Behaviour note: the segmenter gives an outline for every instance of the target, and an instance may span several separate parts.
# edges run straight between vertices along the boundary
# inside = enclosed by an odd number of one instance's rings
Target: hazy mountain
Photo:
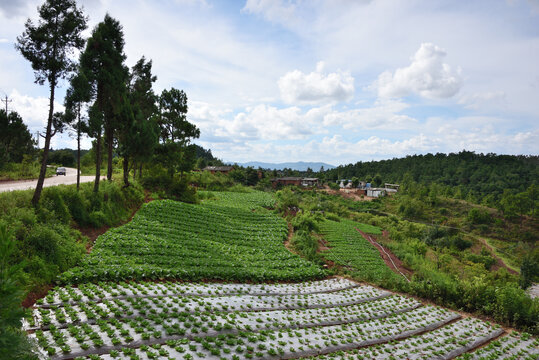
[[[325,163],[321,162],[297,162],[275,163],[270,163],[251,161],[253,162],[241,163],[237,164],[246,167],[250,167],[257,168],[282,170],[285,168],[293,169],[291,170],[306,171],[309,167],[314,171],[319,171],[322,166],[324,167],[324,170],[331,169],[335,168],[335,166]]]

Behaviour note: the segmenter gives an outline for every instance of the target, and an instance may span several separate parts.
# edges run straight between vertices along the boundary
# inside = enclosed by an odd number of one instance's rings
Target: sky
[[[89,17],[89,29],[83,34],[88,37],[107,12],[123,24],[127,65],[132,66],[143,56],[152,60],[156,92],[173,87],[184,90],[189,98],[188,120],[200,127],[201,137],[195,141],[223,160],[233,162],[262,161],[269,162],[320,161],[335,165],[429,153],[446,153],[464,150],[486,153],[539,155],[539,0],[241,0],[83,0],[78,3]],[[26,19],[37,20],[37,9],[42,0],[0,0],[0,97],[10,99],[9,108],[18,112],[33,133],[43,131],[48,112],[49,87],[35,84],[31,65],[13,48],[17,37],[23,33]],[[76,147],[76,142],[67,133],[53,137],[52,148]],[[63,82],[58,88],[55,109],[61,110],[67,84]],[[84,139],[83,147],[90,147],[90,139]]]

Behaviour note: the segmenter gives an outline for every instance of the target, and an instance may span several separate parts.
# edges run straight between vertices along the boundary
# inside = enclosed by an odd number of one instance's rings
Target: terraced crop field
[[[264,208],[271,205],[272,198],[263,193],[241,194],[226,193],[201,205],[190,205],[167,201],[154,202],[145,206],[130,224],[108,232],[98,240],[92,253],[79,268],[64,274],[62,280],[73,285],[57,286],[35,304],[31,318],[23,326],[35,341],[43,359],[287,359],[311,357],[318,359],[451,359],[459,356],[463,359],[539,359],[538,340],[526,334],[507,333],[498,326],[435,306],[425,305],[414,299],[339,277],[320,279],[326,274],[316,266],[288,252],[283,245],[286,235],[286,222]],[[349,243],[358,249],[357,238],[339,242],[339,238],[348,233],[335,229],[327,232],[335,249],[343,249]],[[378,264],[367,248],[354,254],[338,253],[344,256],[366,257],[352,264]],[[230,282],[182,282],[200,279],[222,279]],[[267,283],[268,280],[298,280],[298,283]],[[340,229],[355,227],[354,223],[343,222]]]
[[[64,285],[107,280],[170,279],[195,280],[208,279],[246,281],[302,281],[324,277],[325,273],[321,268],[289,252],[283,245],[288,233],[288,227],[284,220],[263,206],[271,206],[274,201],[270,194],[260,192],[248,193],[217,193],[218,199],[195,205],[168,200],[151,202],[145,205],[128,224],[110,230],[97,239],[90,255],[86,257],[82,265],[65,272],[60,279]]]
[[[346,267],[354,272],[357,277],[367,281],[382,277],[395,279],[397,281],[402,281],[403,279],[386,266],[377,249],[365,239],[358,231],[358,229],[371,234],[382,234],[379,228],[345,219],[338,222],[328,220],[322,223],[321,232],[328,243],[328,250],[322,252],[323,257],[339,265]]]
[[[96,359],[282,359],[287,359],[328,354],[321,358],[374,359],[450,359],[482,345],[505,333],[497,326],[472,318],[461,319],[459,314],[442,308],[422,305],[417,300],[339,278],[293,284],[242,284],[143,282],[87,284],[78,288],[66,287],[55,289],[35,307],[32,320],[24,325],[38,343],[44,358],[59,359],[83,358]],[[465,355],[464,359],[499,358],[538,359],[537,340],[527,336],[511,335],[497,340],[502,346],[493,345]],[[494,353],[497,357],[482,357]],[[519,353],[521,357],[510,357]]]

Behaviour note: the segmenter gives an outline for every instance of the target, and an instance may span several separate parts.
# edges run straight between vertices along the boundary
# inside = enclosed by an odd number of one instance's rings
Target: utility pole
[[[4,99],[1,101],[5,102],[5,104],[6,116],[8,113],[8,103],[12,102],[12,100],[10,99],[8,100],[7,94]]]

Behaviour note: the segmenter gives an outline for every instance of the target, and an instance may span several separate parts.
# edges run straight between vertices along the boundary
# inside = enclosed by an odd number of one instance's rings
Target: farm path
[[[508,272],[515,275],[519,275],[519,273],[507,265],[501,258],[496,255],[495,251],[492,246],[489,245],[486,240],[480,237],[476,238],[487,248],[491,255],[496,261],[494,265],[495,268],[503,268],[507,269]]]
[[[409,277],[411,277],[413,273],[403,265],[402,261],[393,254],[390,250],[385,248],[377,242],[368,234],[356,228],[357,231],[379,251],[380,255],[388,267],[404,277],[405,279],[409,281]]]

